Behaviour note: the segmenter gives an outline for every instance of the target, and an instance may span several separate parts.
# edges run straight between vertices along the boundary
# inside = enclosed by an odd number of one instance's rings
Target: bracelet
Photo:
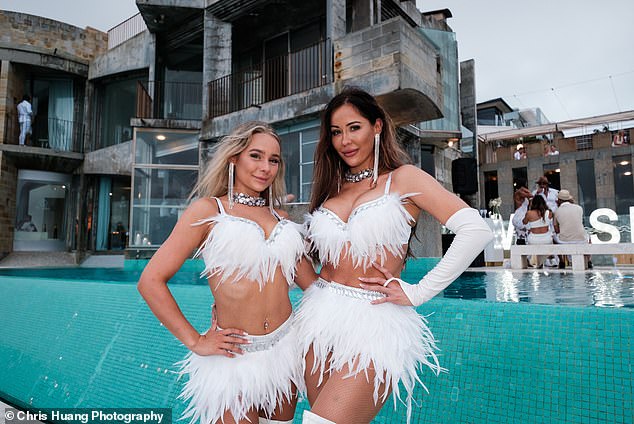
[[[394,281],[398,281],[400,283],[404,282],[404,281],[397,277],[392,277],[388,279],[383,283],[384,288],[385,287],[387,287],[390,282]]]

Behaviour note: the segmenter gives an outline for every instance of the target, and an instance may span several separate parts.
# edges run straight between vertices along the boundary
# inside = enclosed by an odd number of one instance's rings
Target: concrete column
[[[441,224],[432,216],[426,212],[421,212],[419,215],[414,237],[412,239],[410,246],[415,257],[442,257]]]
[[[421,152],[420,141],[418,138],[414,138],[408,141],[404,146],[411,160],[413,165],[421,169],[422,162],[421,161]]]
[[[12,106],[12,102],[8,95],[8,83],[9,85],[8,76],[10,62],[6,60],[2,60],[0,63],[0,143],[5,143],[5,136],[6,138],[5,130],[8,126],[5,120],[8,119],[8,109]]]
[[[232,60],[232,25],[217,18],[211,13],[205,10],[204,21],[204,40],[203,63],[203,103],[202,107],[203,113],[203,120],[209,119],[209,94],[207,86],[209,82],[224,76],[231,74]],[[224,103],[228,106],[229,98],[224,98],[220,97]]]
[[[594,161],[596,183],[597,203],[597,208],[609,208],[615,211],[616,207],[614,181],[614,176],[612,154],[610,149],[597,151]]]
[[[13,251],[13,244],[15,220],[16,209],[17,183],[17,175],[18,171],[11,161],[7,158],[5,153],[0,151],[0,198],[4,200],[0,204],[0,228],[4,229],[0,233],[0,259],[4,257]]]

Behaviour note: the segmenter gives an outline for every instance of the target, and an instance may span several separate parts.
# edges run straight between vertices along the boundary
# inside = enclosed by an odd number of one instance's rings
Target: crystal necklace
[[[356,173],[352,173],[349,169],[344,174],[344,178],[346,182],[350,182],[354,183],[359,182],[365,179],[369,178],[373,176],[373,170],[372,168],[368,168],[363,170]]]
[[[261,207],[265,206],[266,202],[263,197],[256,196],[252,196],[242,193],[233,193],[233,202],[238,203],[249,206]]]

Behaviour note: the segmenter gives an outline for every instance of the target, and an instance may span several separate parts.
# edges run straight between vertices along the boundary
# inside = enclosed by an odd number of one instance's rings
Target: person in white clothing
[[[25,145],[26,140],[27,136],[32,134],[31,124],[32,114],[32,109],[30,101],[30,97],[28,95],[24,95],[22,101],[17,105],[18,119],[20,126],[19,145]]]
[[[516,238],[516,245],[525,245],[528,235],[528,230],[523,222],[529,206],[530,200],[533,196],[528,188],[525,187],[525,182],[519,184],[520,188],[515,191],[513,196],[514,200],[515,210],[512,221],[514,227]]]
[[[530,207],[525,216],[523,222],[526,226],[529,232],[527,239],[527,244],[531,245],[542,244],[553,244],[551,228],[551,223],[553,216],[542,196],[534,196],[530,203]],[[533,266],[541,268],[544,264],[544,256],[538,255],[534,258]]]
[[[520,160],[528,158],[524,147],[522,144],[518,144],[516,147],[516,151],[514,154],[514,159],[516,160]]]
[[[537,187],[532,193],[534,195],[538,194],[542,196],[546,202],[549,209],[553,212],[555,212],[557,208],[557,200],[558,190],[550,187],[550,183],[546,176],[542,176],[536,181]]]
[[[567,244],[588,243],[588,235],[583,224],[583,208],[575,203],[573,198],[568,190],[562,189],[558,194],[558,198],[557,202],[559,207],[554,214],[554,227],[555,231],[554,238],[555,243],[560,244]],[[565,268],[564,258],[560,256],[560,268]],[[589,261],[589,256],[584,257],[590,268],[592,263]]]

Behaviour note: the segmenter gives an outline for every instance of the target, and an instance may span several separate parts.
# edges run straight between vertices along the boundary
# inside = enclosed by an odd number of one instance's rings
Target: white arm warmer
[[[455,233],[455,237],[449,248],[438,264],[421,279],[418,284],[412,285],[397,279],[407,297],[414,306],[418,306],[429,300],[449,285],[465,271],[476,257],[493,238],[492,231],[475,209],[469,208],[463,208],[454,213],[447,221],[445,225],[448,229]]]

